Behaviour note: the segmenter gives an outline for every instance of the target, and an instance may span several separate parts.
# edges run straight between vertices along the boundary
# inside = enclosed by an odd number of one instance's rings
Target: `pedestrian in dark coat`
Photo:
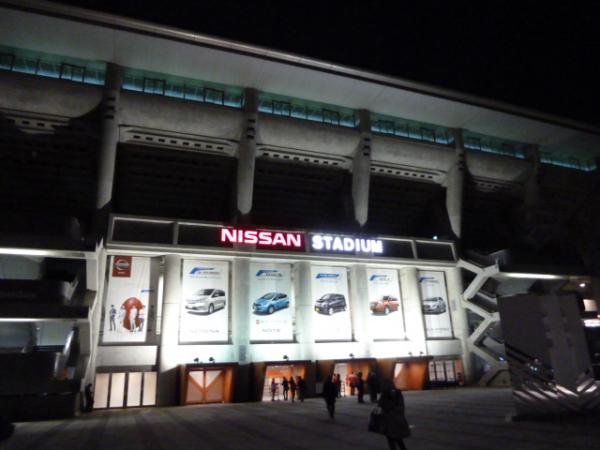
[[[386,380],[383,386],[378,404],[381,408],[383,416],[383,434],[386,436],[390,450],[406,450],[403,439],[410,436],[410,429],[405,416],[404,405],[404,401],[402,393],[399,389],[395,389],[393,384],[390,380]]]
[[[301,402],[304,402],[304,400],[306,393],[306,384],[304,380],[301,376],[298,376],[297,385],[298,393],[298,397]]]
[[[294,403],[295,401],[297,386],[295,381],[293,377],[291,376],[289,380],[289,387],[291,394],[291,402]]]
[[[358,401],[358,403],[364,403],[363,397],[364,395],[365,386],[364,381],[362,377],[362,372],[358,372],[357,374],[356,385]]]
[[[287,379],[284,377],[282,381],[283,395],[284,402],[285,401],[289,400],[288,399],[289,384]]]
[[[334,419],[335,408],[335,404],[337,396],[337,389],[334,382],[332,380],[332,376],[328,376],[328,377],[323,386],[323,396],[326,403],[327,408],[330,418]]]
[[[367,383],[369,391],[370,399],[371,403],[375,403],[377,400],[377,395],[379,391],[379,381],[375,373],[376,372],[370,371],[368,376],[367,379]]]

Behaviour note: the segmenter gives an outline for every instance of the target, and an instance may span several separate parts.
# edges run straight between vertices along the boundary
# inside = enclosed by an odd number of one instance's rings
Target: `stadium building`
[[[0,1],[0,317],[1,403],[11,417],[41,417],[74,414],[84,385],[94,384],[96,408],[259,400],[268,394],[271,378],[303,376],[309,395],[318,394],[325,377],[338,372],[344,380],[373,371],[407,390],[468,384],[508,385],[532,367],[555,368],[565,355],[577,355],[578,376],[593,377],[600,355],[596,333],[600,245],[598,224],[600,129],[582,123],[423,84],[186,31],[41,1]],[[569,307],[550,311],[542,299],[525,311],[514,307],[517,296],[544,297],[577,298],[576,316]],[[536,353],[505,342],[505,333],[516,336],[525,329],[536,335]],[[559,323],[566,343],[559,356],[551,342]],[[514,300],[504,310],[501,298]],[[542,322],[556,312],[556,322]]]

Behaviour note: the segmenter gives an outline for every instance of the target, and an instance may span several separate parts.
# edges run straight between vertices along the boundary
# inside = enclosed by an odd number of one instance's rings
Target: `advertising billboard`
[[[294,301],[292,296],[291,269],[291,264],[250,263],[250,288],[249,292],[250,322],[250,341],[293,341],[293,333]]]
[[[367,268],[367,281],[369,301],[369,322],[371,333],[374,340],[405,339],[405,334],[402,303],[397,270],[387,269]]]
[[[110,273],[106,297],[103,343],[137,343],[146,341],[148,312],[150,301],[150,297],[154,292],[151,286],[150,271],[151,259],[146,257],[136,257],[115,255],[110,257]]]
[[[182,275],[182,297],[180,307],[179,343],[206,342],[226,342],[229,338],[229,316],[228,312],[230,303],[229,276],[229,262],[193,260],[184,260]]]
[[[421,299],[421,303],[425,324],[427,338],[452,338],[453,336],[444,273],[436,271],[418,271]]]
[[[348,290],[347,269],[343,267],[327,266],[311,266],[311,290],[313,301],[313,322],[315,341],[340,341],[352,339],[352,331]]]

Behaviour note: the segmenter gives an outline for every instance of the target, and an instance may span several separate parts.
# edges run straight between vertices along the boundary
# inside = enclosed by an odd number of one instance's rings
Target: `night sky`
[[[61,0],[61,2],[268,47],[431,84],[519,105],[600,126],[600,2],[562,2],[558,5],[540,1],[488,1],[463,3],[452,1],[317,1],[252,1],[234,0],[204,1],[165,1],[153,4],[142,0]]]

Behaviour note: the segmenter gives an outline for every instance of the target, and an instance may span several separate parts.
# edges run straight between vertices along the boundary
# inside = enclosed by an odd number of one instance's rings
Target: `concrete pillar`
[[[299,346],[299,352],[298,359],[310,360],[314,360],[314,340],[315,342],[313,327],[313,304],[311,288],[311,274],[310,263],[306,262],[299,262],[295,264],[294,279],[295,304],[296,309],[295,314],[296,328],[295,332],[297,341]]]
[[[365,265],[353,265],[350,270],[350,310],[352,317],[352,327],[354,334],[354,340],[358,342],[363,353],[355,355],[358,357],[370,357],[373,341],[369,320],[370,316],[369,301],[366,267]]]
[[[163,299],[161,325],[161,339],[158,351],[159,355],[158,393],[157,394],[159,407],[177,404],[176,394],[178,355],[179,312],[181,297],[181,257],[177,255],[166,255],[165,260],[165,265],[163,289]]]
[[[96,209],[94,221],[95,236],[98,242],[104,237],[106,231],[108,216],[110,212],[112,197],[116,158],[117,147],[119,139],[119,107],[120,91],[122,83],[123,71],[121,67],[112,63],[107,63],[106,79],[102,98],[101,109],[102,118],[98,167],[96,202]]]
[[[239,351],[237,355],[233,355],[234,360],[237,360],[241,364],[245,364],[251,361],[249,341],[250,313],[248,293],[250,292],[250,261],[247,259],[235,259],[232,263],[232,269],[231,322],[231,331],[233,347]]]
[[[258,108],[258,92],[254,89],[247,88],[245,91],[245,103],[244,108],[245,118],[244,129],[240,140],[238,152],[237,181],[237,215],[240,222],[244,223],[248,221],[252,208],[254,176],[255,168],[257,130]]]
[[[352,170],[352,192],[355,222],[362,228],[366,223],[368,218],[369,194],[371,158],[371,127],[370,112],[365,110],[359,110],[359,117],[360,122],[359,127],[361,138],[359,145],[354,154]]]
[[[465,163],[465,153],[463,139],[461,130],[454,130],[455,154],[455,159],[448,171],[446,179],[446,207],[452,231],[456,238],[460,239],[462,227],[462,209],[466,166]]]
[[[462,273],[460,268],[452,268],[447,273],[447,277],[450,312],[453,328],[454,335],[456,339],[460,340],[461,346],[462,362],[464,373],[466,383],[472,382],[474,378],[473,366],[469,343],[470,332],[468,322],[467,311],[463,306],[461,299],[463,291],[463,286]]]
[[[418,281],[418,273],[416,268],[410,267],[400,269],[400,278],[402,298],[406,328],[406,334],[407,338],[410,342],[409,350],[415,356],[419,356],[420,352],[426,354],[427,350],[424,323],[422,312],[420,291]]]

